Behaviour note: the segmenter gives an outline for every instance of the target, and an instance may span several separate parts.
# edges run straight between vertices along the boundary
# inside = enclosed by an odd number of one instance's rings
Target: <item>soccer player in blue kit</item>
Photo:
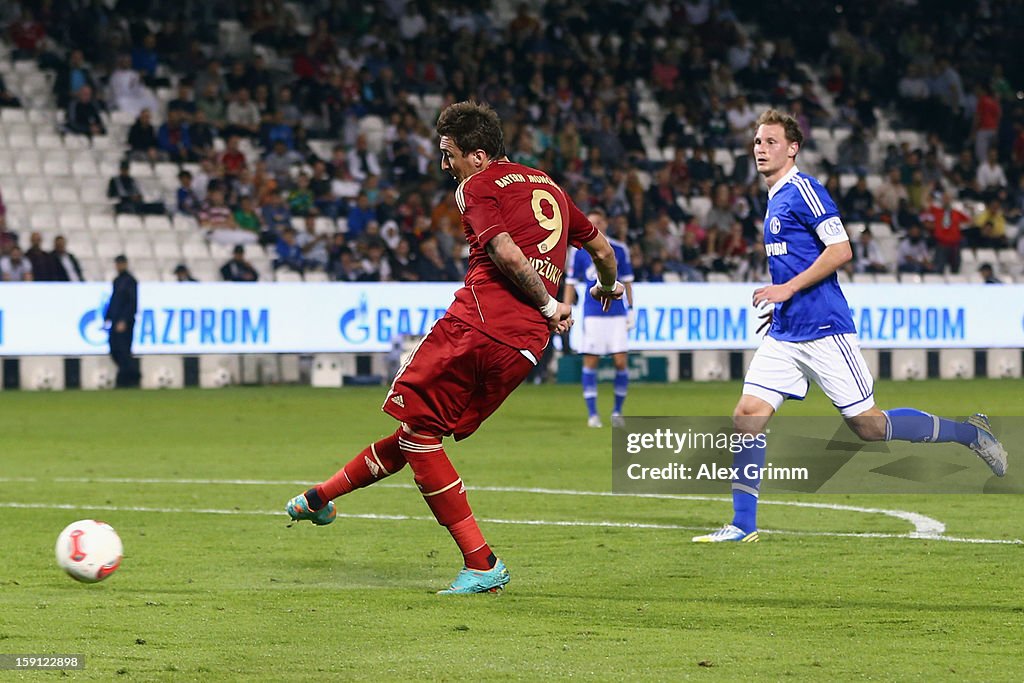
[[[1007,471],[1007,452],[993,434],[987,417],[977,413],[963,422],[941,418],[913,408],[878,410],[873,398],[873,379],[861,354],[850,309],[837,281],[836,271],[853,257],[848,236],[830,194],[816,179],[799,171],[795,161],[804,138],[796,119],[771,109],[759,116],[752,148],[757,168],[769,187],[763,235],[773,284],[754,290],[753,305],[767,311],[762,317],[769,330],[747,369],[742,393],[732,419],[737,432],[754,435],[761,434],[773,414],[787,398],[804,399],[811,380],[818,384],[842,415],[851,429],[864,441],[957,442],[971,449],[1000,477]],[[756,517],[760,478],[744,476],[763,467],[766,458],[764,440],[750,439],[751,444],[734,455],[733,469],[740,474],[732,483],[734,519],[714,533],[693,537],[694,542],[758,542]]]
[[[603,303],[586,296],[583,304],[581,352],[583,356],[582,379],[583,394],[588,413],[588,426],[594,428],[603,427],[597,408],[598,383],[597,374],[600,357],[611,354],[616,372],[614,379],[614,405],[611,415],[612,427],[624,427],[623,406],[627,396],[629,380],[628,361],[628,332],[633,322],[633,296],[632,283],[634,278],[628,247],[624,242],[608,237],[608,241],[614,252],[618,267],[617,280],[624,285],[625,300],[616,300],[605,310]],[[565,281],[565,295],[562,300],[573,304],[577,282],[586,282],[587,292],[599,279],[590,254],[584,249],[578,249],[572,257]],[[607,234],[608,222],[605,212],[598,207],[588,212],[587,217],[602,234]]]

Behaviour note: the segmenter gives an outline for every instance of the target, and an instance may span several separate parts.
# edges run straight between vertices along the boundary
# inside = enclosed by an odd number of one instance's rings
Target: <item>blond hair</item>
[[[791,143],[796,142],[798,146],[802,146],[804,137],[797,120],[793,116],[775,109],[769,109],[762,113],[758,118],[756,122],[756,126],[767,125],[778,125],[782,126],[787,142]]]

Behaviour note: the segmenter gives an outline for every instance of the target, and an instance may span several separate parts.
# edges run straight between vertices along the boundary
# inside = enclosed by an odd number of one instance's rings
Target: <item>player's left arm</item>
[[[571,325],[572,304],[559,302],[549,294],[538,272],[529,262],[520,248],[507,231],[502,231],[488,240],[485,246],[486,251],[499,270],[521,290],[548,320],[549,326],[553,331],[561,333],[568,330]]]
[[[826,248],[809,267],[786,282],[756,289],[753,296],[753,305],[758,308],[764,303],[781,303],[787,301],[800,291],[814,285],[835,273],[840,268],[851,260],[853,255],[848,236],[834,203],[824,189],[813,188],[822,214],[818,214],[810,205],[792,209],[802,223],[815,232]]]

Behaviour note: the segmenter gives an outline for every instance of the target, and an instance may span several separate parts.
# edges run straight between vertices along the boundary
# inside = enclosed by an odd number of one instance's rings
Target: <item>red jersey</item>
[[[955,246],[961,243],[961,226],[969,225],[970,219],[965,214],[955,209],[945,209],[940,206],[934,206],[927,209],[921,216],[922,220],[932,229],[936,242],[944,246]]]
[[[496,340],[520,350],[527,350],[538,357],[550,338],[547,323],[540,311],[517,286],[500,271],[485,250],[486,244],[497,235],[507,232],[537,271],[550,295],[556,296],[566,260],[567,243],[577,247],[597,236],[597,230],[560,187],[545,173],[517,163],[502,160],[492,162],[487,168],[464,181],[456,190],[456,198],[470,252],[464,287],[458,290],[448,312]]]

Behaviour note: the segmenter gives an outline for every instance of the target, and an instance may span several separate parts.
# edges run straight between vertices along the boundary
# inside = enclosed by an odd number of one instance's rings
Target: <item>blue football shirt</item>
[[[814,178],[794,167],[769,190],[764,226],[764,240],[773,284],[783,284],[811,266],[828,245],[849,240],[834,202],[825,188]],[[814,285],[796,293],[789,301],[775,305],[772,324],[767,334],[778,340],[794,342],[807,341],[838,334],[855,333],[855,328],[848,304],[840,288],[837,277],[834,273]]]
[[[579,248],[575,253],[570,262],[570,268],[566,278],[567,284],[574,285],[579,282],[586,282],[586,288],[583,294],[583,317],[602,317],[625,316],[627,312],[625,297],[613,302],[607,312],[603,311],[599,302],[589,295],[589,290],[597,283],[598,275],[590,254],[585,249]],[[618,240],[607,238],[614,251],[617,263],[617,279],[621,282],[632,282],[634,277],[629,254],[629,250],[626,244]]]

